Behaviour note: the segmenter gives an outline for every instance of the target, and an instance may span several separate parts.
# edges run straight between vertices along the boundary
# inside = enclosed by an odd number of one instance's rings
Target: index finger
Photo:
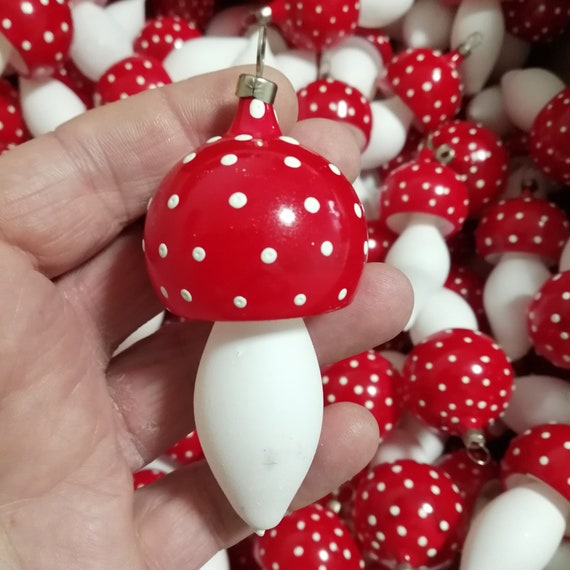
[[[31,141],[3,155],[0,161],[0,238],[28,253],[36,267],[53,278],[77,266],[103,248],[119,234],[123,228],[144,213],[147,201],[167,172],[177,160],[212,136],[223,133],[230,123],[238,100],[234,94],[237,77],[251,67],[237,67],[197,77],[93,110],[63,125],[54,132]],[[292,126],[296,117],[296,98],[292,88],[284,76],[268,68],[265,76],[279,84],[276,108],[284,132]]]

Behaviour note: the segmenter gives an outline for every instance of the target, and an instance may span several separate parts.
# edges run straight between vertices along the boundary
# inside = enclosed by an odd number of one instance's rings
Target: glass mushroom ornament
[[[302,318],[343,308],[350,302],[367,259],[367,232],[362,207],[351,185],[336,166],[281,133],[273,108],[276,86],[259,74],[239,76],[237,92],[239,103],[234,122],[224,136],[215,137],[180,161],[161,183],[148,209],[144,242],[149,277],[168,310],[184,318],[215,321],[197,373],[194,401],[196,425],[205,455],[216,478],[236,512],[255,530],[272,528],[282,519],[308,470],[316,450],[321,429],[323,406],[321,377],[315,352]]]

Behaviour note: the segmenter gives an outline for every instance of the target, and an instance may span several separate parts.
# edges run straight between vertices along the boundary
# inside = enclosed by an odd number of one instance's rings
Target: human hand
[[[94,110],[60,127],[56,132],[31,141],[3,155],[0,161],[0,352],[0,563],[2,570],[147,569],[191,570],[198,568],[218,550],[236,542],[250,532],[229,505],[204,462],[179,470],[134,493],[131,475],[193,429],[192,397],[194,376],[211,325],[201,322],[170,324],[113,359],[113,350],[134,330],[162,309],[146,275],[141,243],[145,205],[165,174],[180,157],[229,126],[237,101],[233,94],[239,68],[193,79]],[[398,272],[380,264],[367,265],[355,299],[350,307],[306,321],[322,365],[375,346],[396,334],[406,322],[411,304],[410,287]],[[364,408],[345,403],[326,407],[319,450],[292,507],[297,508],[324,495],[364,467],[376,449],[379,435],[373,418]],[[358,173],[358,149],[345,127],[318,119],[295,124],[296,98],[285,79],[268,69],[266,74],[280,84],[276,106],[282,129],[339,166],[350,179]]]

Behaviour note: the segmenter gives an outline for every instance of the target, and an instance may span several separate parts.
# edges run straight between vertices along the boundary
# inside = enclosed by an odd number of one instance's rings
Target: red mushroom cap
[[[565,271],[552,276],[546,281],[535,295],[528,308],[528,331],[536,352],[558,367],[565,369],[570,369],[570,271]]]
[[[501,462],[501,478],[505,487],[510,488],[517,485],[519,481],[532,477],[541,481],[548,485],[563,496],[566,500],[570,502],[570,478],[568,474],[568,465],[570,465],[570,425],[553,423],[536,426],[515,437],[511,442]]]
[[[326,405],[343,401],[353,402],[366,407],[375,418],[378,424],[381,438],[385,436],[398,422],[402,412],[401,403],[397,395],[400,374],[388,360],[373,350],[369,350],[338,362],[329,366],[322,370],[323,391]]]
[[[205,458],[196,430],[193,431],[169,448],[165,453],[169,457],[181,465],[188,465],[202,460]]]
[[[426,48],[410,48],[395,56],[388,67],[384,83],[388,84],[391,90],[403,100],[416,116],[418,128],[423,131],[431,131],[442,123],[450,120],[456,115],[461,106],[463,89],[460,77],[453,60],[437,51]]]
[[[376,48],[384,65],[388,65],[394,56],[393,49],[390,38],[382,29],[374,29],[357,26],[354,32],[354,34],[367,40]]]
[[[366,261],[367,235],[363,209],[352,186],[337,167],[280,132],[271,106],[255,99],[241,99],[236,121],[225,137],[217,137],[185,157],[163,181],[150,205],[145,226],[145,250],[150,278],[168,310],[184,318],[216,321],[264,320],[303,317],[338,309],[350,303]],[[263,116],[264,131],[260,137],[257,125]]]
[[[133,46],[136,52],[142,55],[150,57],[162,62],[172,50],[178,49],[187,41],[201,36],[201,33],[192,22],[189,22],[179,17],[171,16],[160,16],[150,20],[149,19],[135,40]]]
[[[570,22],[570,7],[567,0],[515,0],[502,3],[506,30],[515,36],[529,42],[548,42],[553,40],[563,32]]]
[[[186,21],[191,23],[201,30],[205,28],[213,16],[215,7],[215,0],[149,0],[150,8],[156,16],[170,16],[179,17]]]
[[[399,233],[405,228],[411,215],[420,214],[432,216],[434,221],[444,236],[450,236],[460,229],[467,216],[468,202],[467,188],[452,169],[422,154],[418,159],[394,169],[385,180],[381,190],[381,216],[392,230]]]
[[[518,197],[499,201],[487,208],[476,229],[476,247],[478,254],[491,263],[496,263],[501,255],[505,253],[523,253],[541,256],[547,263],[557,264],[563,247],[569,237],[568,224],[564,212],[554,204],[544,199],[525,195]]]
[[[483,302],[483,298],[484,280],[482,276],[468,266],[460,265],[452,262],[448,277],[444,284],[444,287],[462,296],[469,304],[476,316],[479,325],[479,329],[483,331],[487,329],[488,325]]]
[[[96,84],[90,79],[85,76],[77,67],[70,58],[64,65],[54,72],[53,78],[61,82],[74,92],[83,102],[88,110],[94,107],[94,95]]]
[[[414,347],[406,359],[402,376],[404,380],[404,398],[409,410],[429,425],[444,432],[462,436],[469,430],[480,430],[499,417],[508,404],[512,391],[514,373],[508,358],[492,338],[479,332],[465,329],[448,329],[432,335]]]
[[[5,79],[0,79],[0,140],[7,144],[14,145],[20,144],[29,138],[29,133],[24,121],[17,90]]]
[[[367,220],[368,236],[368,262],[384,262],[389,250],[399,235],[388,228],[383,220]]]
[[[372,124],[370,103],[359,90],[341,81],[329,78],[314,81],[299,91],[297,95],[299,107],[298,120],[320,117],[348,124],[358,128],[362,133],[364,141],[363,150],[368,144],[370,139]]]
[[[21,1],[11,0],[2,3],[2,11],[0,19],[0,32],[10,43],[15,51],[11,55],[10,62],[19,74],[24,76],[38,78],[49,76],[67,60],[72,38],[72,19],[69,4],[66,0],[53,0],[49,2],[42,0],[29,0]]]
[[[550,178],[557,182],[568,185],[570,184],[570,155],[568,150],[570,146],[570,87],[567,87],[555,96],[538,114],[533,124],[530,135],[530,153],[537,166]]]
[[[97,82],[94,98],[97,105],[102,105],[126,98],[144,91],[157,88],[171,83],[171,79],[160,61],[150,57],[141,55],[134,55],[117,62],[106,71]]]
[[[442,124],[430,136],[432,146],[436,149],[446,145],[451,149],[452,153],[451,161],[447,163],[449,167],[456,171],[466,183],[469,195],[469,217],[477,216],[484,206],[488,204],[493,198],[505,188],[508,178],[508,162],[509,158],[500,139],[490,129],[469,121],[453,121]]]

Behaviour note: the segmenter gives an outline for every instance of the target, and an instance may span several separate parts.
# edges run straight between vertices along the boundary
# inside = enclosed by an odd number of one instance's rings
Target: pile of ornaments
[[[259,17],[270,25],[265,63],[284,72],[298,92],[299,118],[323,117],[349,124],[361,140],[362,170],[354,185],[368,225],[368,261],[391,264],[408,276],[414,292],[414,309],[405,330],[396,340],[322,369],[324,405],[347,400],[365,406],[378,421],[381,439],[371,465],[327,498],[284,517],[277,527],[253,536],[212,560],[207,567],[239,570],[445,570],[560,570],[570,568],[570,473],[570,401],[567,394],[570,363],[570,232],[566,211],[565,187],[570,185],[570,97],[567,35],[570,19],[569,0],[302,0],[249,4],[208,0],[13,0],[0,6],[0,153],[52,130],[86,110],[207,72],[256,61]],[[135,488],[148,484],[170,470],[205,458],[195,431],[149,467],[135,474]],[[131,337],[118,351],[163,325],[162,313]]]

